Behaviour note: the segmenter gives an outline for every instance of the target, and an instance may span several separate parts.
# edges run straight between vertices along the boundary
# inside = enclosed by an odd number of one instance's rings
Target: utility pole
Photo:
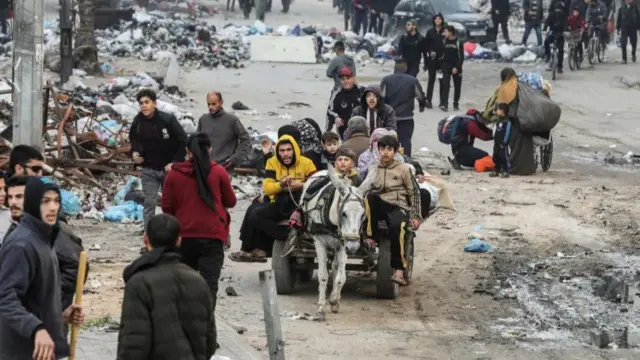
[[[14,24],[13,29],[14,51],[13,66],[15,77],[13,92],[13,123],[14,145],[23,144],[33,146],[41,150],[42,146],[43,116],[42,96],[43,90],[42,84],[44,51],[43,36],[43,23],[44,19],[43,0],[22,0],[14,2]]]
[[[59,0],[60,4],[60,36],[61,40],[60,42],[61,64],[61,83],[63,84],[67,82],[72,74],[73,70],[72,37],[72,0]]]

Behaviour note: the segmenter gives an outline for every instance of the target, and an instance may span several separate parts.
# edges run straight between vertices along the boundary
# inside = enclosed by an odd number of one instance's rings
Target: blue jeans
[[[534,30],[536,34],[538,46],[542,45],[543,41],[542,40],[542,33],[541,24],[534,24],[530,22],[525,22],[525,28],[523,36],[522,43],[526,45],[529,36],[532,30]]]

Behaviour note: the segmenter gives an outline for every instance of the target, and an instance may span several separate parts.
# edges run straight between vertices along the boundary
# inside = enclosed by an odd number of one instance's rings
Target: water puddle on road
[[[606,152],[584,151],[569,151],[561,153],[562,156],[567,158],[572,162],[584,165],[597,165],[609,170],[631,173],[636,173],[640,172],[640,154],[635,154],[630,152],[625,154],[618,152]]]
[[[516,341],[524,347],[533,349],[566,347],[572,345],[592,345],[605,348],[623,348],[640,346],[637,341],[640,318],[640,256],[629,256],[618,253],[585,253],[569,255],[560,253],[555,257],[543,258],[517,264],[506,254],[496,256],[496,262],[504,262],[498,269],[512,269],[508,272],[494,275],[502,279],[494,283],[494,298],[507,304],[511,311],[509,317],[498,319],[490,329],[494,336]]]

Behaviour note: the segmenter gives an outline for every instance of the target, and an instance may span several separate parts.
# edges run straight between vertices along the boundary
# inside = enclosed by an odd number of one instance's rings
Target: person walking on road
[[[141,176],[142,188],[144,196],[144,230],[151,217],[155,214],[158,197],[158,192],[162,187],[166,173],[170,170],[172,163],[185,161],[187,136],[177,119],[171,114],[163,112],[157,109],[157,95],[152,89],[143,89],[137,95],[137,100],[140,106],[140,113],[135,117],[131,126],[129,135],[132,151],[132,158],[136,164],[142,165]]]
[[[525,28],[522,40],[522,44],[526,46],[529,36],[532,30],[535,31],[538,46],[541,46],[543,42],[542,35],[543,10],[543,5],[542,0],[524,0],[523,3],[525,26]]]
[[[214,306],[211,293],[204,279],[194,270],[182,262],[178,250],[181,246],[180,227],[178,220],[168,214],[159,214],[150,218],[145,236],[145,244],[149,247],[149,251],[138,258],[125,268],[123,275],[125,286],[117,348],[117,360],[139,360],[144,359],[167,360],[180,359],[209,360],[214,354],[217,347],[217,340]]]
[[[415,101],[418,101],[420,113],[424,111],[426,104],[425,95],[418,79],[406,73],[407,64],[402,60],[398,60],[395,65],[395,69],[393,74],[385,76],[381,82],[382,96],[385,103],[393,107],[396,117],[398,137],[401,145],[404,149],[404,155],[411,157],[412,149],[412,137],[415,125],[414,120],[414,113]]]
[[[369,132],[371,133],[378,128],[385,128],[391,130],[397,130],[397,124],[395,112],[390,105],[385,104],[381,94],[381,89],[377,86],[369,86],[365,88],[362,96],[360,105],[355,108],[352,113],[352,116],[361,116],[365,118],[369,128]]]
[[[438,75],[438,71],[441,70],[441,61],[444,41],[443,32],[446,25],[442,14],[435,14],[432,19],[433,27],[427,31],[425,38],[425,48],[426,58],[424,70],[428,72],[428,76],[426,100],[426,107],[430,109],[432,108],[432,99],[435,82]]]
[[[0,329],[0,359],[23,360],[39,359],[48,360],[65,358],[69,356],[70,349],[66,339],[65,324],[71,323],[79,325],[84,322],[83,306],[74,304],[63,310],[62,304],[61,283],[56,256],[53,247],[59,231],[58,219],[61,208],[61,198],[60,191],[56,185],[44,183],[40,178],[32,177],[27,182],[24,197],[24,214],[15,230],[6,238],[0,251]]]
[[[400,37],[398,45],[398,56],[402,58],[407,64],[407,74],[416,77],[419,72],[422,57],[426,59],[426,55],[424,51],[424,39],[417,29],[417,22],[414,20],[409,20],[406,25],[407,32]]]
[[[334,85],[332,93],[337,90],[342,86],[342,81],[339,73],[342,68],[347,67],[351,72],[353,76],[356,76],[356,72],[355,63],[354,59],[350,56],[345,54],[345,45],[343,41],[336,41],[333,50],[336,55],[330,62],[327,68],[326,76],[334,80]]]
[[[382,32],[382,36],[388,37],[391,29],[392,24],[391,19],[399,0],[381,0],[383,1],[381,13],[382,23],[383,21]]]
[[[503,36],[506,43],[509,44],[511,43],[509,36],[508,25],[508,21],[510,13],[510,7],[509,0],[491,0],[491,13],[492,21],[494,25],[494,34],[495,36],[494,41],[497,41],[498,31],[498,27],[501,27]]]
[[[215,162],[223,166],[226,170],[231,170],[245,160],[251,149],[251,138],[243,125],[237,116],[226,112],[223,107],[223,101],[222,94],[216,90],[208,93],[206,98],[209,112],[200,117],[196,130],[198,132],[203,132],[209,136],[211,147],[211,156]]]
[[[188,154],[188,160],[173,164],[172,169],[167,175],[162,191],[161,206],[164,213],[174,216],[178,219],[180,226],[181,246],[179,250],[184,262],[202,275],[210,288],[215,309],[218,287],[218,282],[224,259],[224,251],[223,244],[229,238],[230,216],[226,209],[233,208],[236,204],[237,200],[231,184],[229,175],[222,165],[210,160],[210,153],[212,149],[212,143],[209,137],[203,133],[196,133],[190,136],[187,144]]]
[[[352,2],[353,6],[352,31],[358,35],[360,35],[360,31],[362,28],[362,36],[364,36],[368,30],[369,16],[371,8],[371,0],[353,0]]]
[[[363,90],[355,82],[355,78],[349,67],[343,67],[339,73],[342,82],[342,86],[338,90],[333,92],[327,112],[327,120],[326,131],[330,131],[335,124],[341,140],[345,141],[345,131],[347,127],[347,122],[351,117],[353,109],[359,105]]]
[[[463,65],[464,59],[463,43],[457,38],[454,26],[446,26],[443,34],[445,38],[442,59],[442,71],[443,77],[440,84],[440,104],[439,108],[444,111],[448,111],[449,94],[451,79],[453,80],[454,92],[453,107],[454,111],[459,111],[459,102],[461,95]]]
[[[640,31],[640,10],[638,5],[633,3],[633,0],[626,0],[626,4],[621,7],[618,11],[616,24],[617,32],[620,37],[620,41],[622,54],[622,61],[625,65],[627,62],[627,44],[631,43],[631,54],[632,62],[636,62],[636,53],[638,38],[638,31]]]

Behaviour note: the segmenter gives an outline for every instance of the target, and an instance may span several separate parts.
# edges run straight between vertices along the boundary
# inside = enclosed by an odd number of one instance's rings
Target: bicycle
[[[558,63],[558,50],[556,45],[556,41],[557,40],[553,39],[550,44],[550,55],[549,70],[551,71],[552,75],[552,80],[556,80],[557,69]],[[553,36],[552,33],[551,35],[547,35],[549,36]]]
[[[583,46],[581,42],[582,36],[582,30],[578,30],[567,34],[565,38],[569,39],[569,43],[568,47],[569,51],[568,61],[570,70],[580,70],[583,59],[583,56],[580,50],[582,49],[581,47]]]
[[[606,47],[603,43],[600,35],[601,31],[600,27],[595,27],[591,26],[589,30],[590,32],[588,51],[588,60],[591,65],[595,65],[596,59],[597,58],[598,63],[603,63]]]

